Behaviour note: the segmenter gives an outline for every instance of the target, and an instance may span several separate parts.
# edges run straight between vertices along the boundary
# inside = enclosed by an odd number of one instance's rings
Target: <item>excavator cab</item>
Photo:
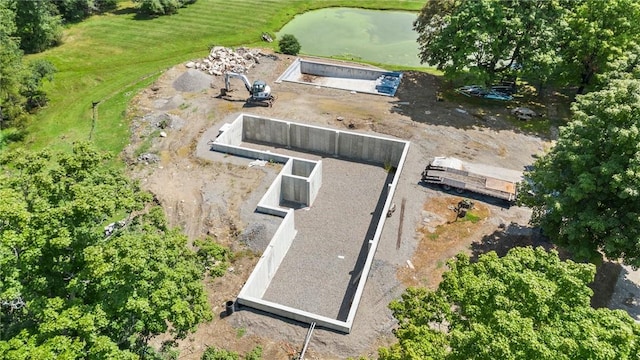
[[[266,86],[267,86],[265,81],[259,80],[257,80],[253,82],[251,94],[257,94],[264,93],[265,91]]]

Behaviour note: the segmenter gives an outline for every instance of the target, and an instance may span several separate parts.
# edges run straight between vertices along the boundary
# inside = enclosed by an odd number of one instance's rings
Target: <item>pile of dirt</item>
[[[190,69],[176,79],[173,83],[173,88],[178,91],[183,92],[197,92],[205,90],[210,88],[212,83],[213,77],[202,72],[197,70]]]

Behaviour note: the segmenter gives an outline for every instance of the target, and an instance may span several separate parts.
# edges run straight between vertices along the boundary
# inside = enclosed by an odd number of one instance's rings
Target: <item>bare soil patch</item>
[[[251,81],[261,79],[270,85],[277,100],[272,107],[250,106],[243,101],[248,97],[241,83],[235,84],[234,102],[219,98],[224,79],[213,76],[210,88],[203,88],[203,78],[192,73],[182,64],[176,65],[134,99],[128,115],[131,119],[131,144],[123,154],[132,176],[153,193],[166,212],[172,226],[180,226],[192,240],[208,236],[231,247],[238,255],[229,272],[223,277],[205,280],[209,301],[216,316],[214,320],[198,327],[197,331],[177,343],[181,359],[199,359],[207,346],[217,346],[244,353],[259,345],[263,347],[264,359],[290,359],[300,350],[307,326],[244,308],[228,317],[224,316],[224,303],[235,298],[279,223],[277,218],[256,214],[255,206],[279,170],[279,166],[248,167],[250,160],[212,153],[207,145],[216,135],[219,127],[241,112],[304,123],[391,136],[412,141],[395,197],[396,202],[406,199],[404,218],[397,212],[387,221],[351,334],[345,335],[316,328],[307,353],[308,359],[340,359],[362,355],[375,356],[378,347],[393,342],[392,329],[397,325],[386,305],[409,285],[437,286],[447,259],[461,251],[482,252],[498,243],[511,244],[517,239],[524,243],[533,241],[534,234],[527,226],[531,211],[525,208],[509,207],[492,200],[465,194],[475,202],[480,220],[451,222],[454,218],[450,206],[460,199],[419,183],[421,172],[431,157],[443,155],[518,170],[529,164],[549,145],[548,141],[514,128],[506,104],[487,106],[436,100],[441,85],[437,76],[407,71],[394,98],[288,83],[274,84],[277,78],[295,58],[286,56],[264,57],[247,75]],[[138,161],[141,152],[156,155],[158,162]],[[153,344],[159,345],[168,337],[158,337]],[[195,78],[198,84],[188,84],[190,78]],[[488,240],[499,235],[500,241]]]

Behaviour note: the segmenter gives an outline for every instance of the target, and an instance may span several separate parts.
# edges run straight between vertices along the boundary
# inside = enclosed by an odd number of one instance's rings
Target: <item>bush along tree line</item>
[[[279,51],[284,54],[293,55],[297,55],[302,47],[295,36],[290,34],[284,34],[279,41]]]
[[[142,191],[122,173],[106,165],[109,155],[97,152],[85,143],[77,143],[71,153],[32,152],[21,150],[6,151],[0,155],[0,295],[0,352],[2,359],[81,359],[126,359],[147,358],[155,352],[147,345],[152,336],[170,332],[174,338],[183,338],[201,322],[212,319],[212,314],[204,292],[203,283],[206,261],[212,261],[211,256],[220,256],[223,262],[227,252],[218,248],[199,256],[187,246],[187,237],[179,230],[168,226],[162,209],[153,202],[150,194]]]
[[[135,0],[133,1],[138,4],[139,13],[152,16],[165,15],[169,15],[177,13],[179,9],[183,7],[196,2],[196,0]]]

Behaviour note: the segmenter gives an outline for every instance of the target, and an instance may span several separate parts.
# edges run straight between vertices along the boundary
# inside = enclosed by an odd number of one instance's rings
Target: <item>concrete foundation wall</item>
[[[279,174],[263,196],[257,206],[257,210],[262,213],[266,213],[272,215],[284,217],[287,213],[287,209],[279,207],[282,197],[281,193],[282,185],[282,176],[283,175]]]
[[[346,324],[350,329],[353,324],[367,279],[382,233],[386,219],[386,215],[392,203],[394,194],[399,181],[403,166],[409,150],[409,142],[403,142],[404,146],[400,158],[395,166],[397,167],[393,180],[388,186],[388,191],[384,206],[373,238],[370,241],[370,246],[365,263],[362,270],[360,279],[354,295],[349,313],[347,317]]]
[[[227,154],[230,154],[246,158],[255,160],[256,159],[275,162],[280,163],[285,163],[290,159],[288,157],[273,153],[264,152],[247,148],[220,143],[214,142],[211,146],[211,150]]]
[[[238,298],[249,297],[261,298],[269,285],[295,237],[297,232],[294,226],[294,209],[288,209],[283,219],[273,238],[278,240],[271,242],[263,253],[254,270],[240,292]]]
[[[338,156],[359,161],[368,162],[385,166],[389,165],[397,167],[403,152],[406,142],[396,141],[389,139],[379,137],[369,136],[354,133],[340,132],[338,139]]]
[[[301,204],[305,206],[309,206],[310,202],[309,183],[306,177],[302,177],[290,175],[282,175],[281,190],[281,200],[293,202]]]
[[[313,205],[316,198],[322,185],[322,179],[323,173],[322,171],[323,165],[322,161],[318,161],[312,171],[308,176],[309,198],[309,206]]]
[[[292,175],[304,177],[309,177],[316,164],[317,163],[309,161],[305,161],[298,159],[293,159],[292,163],[291,174]]]
[[[291,123],[290,134],[291,141],[290,146],[296,148],[315,153],[334,154],[335,150],[337,135],[337,131],[329,129],[316,127],[300,124]]]
[[[317,127],[248,115],[243,115],[243,139],[250,141],[268,142],[278,146],[293,147],[306,152],[319,153],[333,156],[337,156],[356,161],[377,164],[383,166],[392,166],[396,167],[402,155],[406,142],[374,136]],[[255,134],[261,130],[264,134]]]
[[[241,121],[235,121],[229,124],[224,124],[224,130],[217,138],[215,142],[221,144],[236,146],[239,146],[242,140],[243,122]]]
[[[237,300],[240,304],[280,316],[290,319],[296,320],[305,323],[317,322],[315,325],[349,334],[352,326],[344,322],[308,312],[286,306],[276,303],[264,300],[260,298],[246,296]]]
[[[289,146],[289,123],[287,122],[270,119],[248,115],[243,115],[242,140],[246,141],[263,142],[281,146]]]
[[[327,77],[333,77],[354,79],[375,80],[383,74],[387,72],[371,69],[347,66],[316,62],[311,62],[300,59],[300,72],[303,74],[308,74]]]

